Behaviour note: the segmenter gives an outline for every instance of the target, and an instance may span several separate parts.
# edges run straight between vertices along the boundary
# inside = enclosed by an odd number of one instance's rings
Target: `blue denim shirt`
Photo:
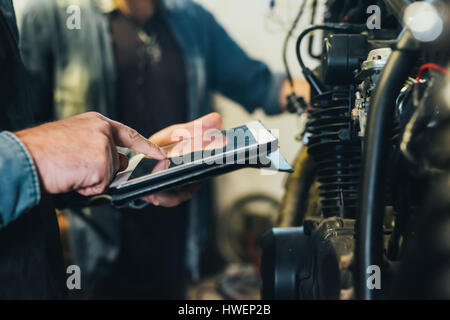
[[[32,159],[26,148],[16,136],[10,132],[3,130],[0,134],[0,223],[0,227],[4,227],[13,221],[17,219],[20,215],[38,204],[40,200],[40,189],[37,172]],[[12,32],[17,41],[17,29],[14,12],[11,0],[0,1],[0,8]]]
[[[0,174],[1,178],[0,189],[0,227],[5,226],[17,219],[20,215],[38,204],[40,200],[40,188],[37,173],[32,159],[27,150],[17,137],[13,133],[6,131],[0,132]]]
[[[81,29],[71,29],[66,27],[68,17],[67,8],[74,2],[70,0],[30,0],[22,19],[20,46],[24,63],[37,82],[38,92],[43,99],[39,99],[36,108],[37,113],[50,108],[54,111],[53,117],[58,119],[93,110],[98,111],[112,118],[117,118],[115,102],[116,92],[116,69],[108,18],[104,9],[98,4],[109,0],[78,0],[77,4],[81,10]],[[188,90],[188,119],[192,120],[211,111],[211,93],[218,92],[241,104],[250,112],[261,107],[268,114],[277,114],[281,112],[279,105],[279,90],[286,75],[279,73],[272,73],[265,64],[248,56],[217,22],[211,13],[191,0],[160,0],[162,12],[182,49],[186,67]]]
[[[20,46],[25,65],[31,74],[37,87],[38,98],[36,107],[38,120],[48,120],[49,114],[58,119],[92,110],[100,112],[112,118],[117,118],[115,99],[116,66],[114,60],[112,41],[104,5],[108,1],[78,0],[77,4],[81,9],[81,29],[70,29],[66,27],[68,15],[66,10],[73,2],[69,0],[30,0],[22,20]],[[188,119],[193,120],[211,111],[212,93],[218,92],[239,103],[251,112],[257,108],[262,108],[268,114],[280,113],[279,98],[280,87],[286,75],[272,73],[265,64],[248,56],[217,22],[211,13],[191,0],[161,0],[162,12],[182,50],[185,61],[188,89]],[[198,270],[198,258],[202,244],[207,235],[206,225],[210,215],[211,188],[203,187],[190,202],[190,214],[188,246],[188,267],[195,276]],[[89,266],[84,265],[82,270],[94,270],[95,261],[104,261],[112,259],[118,254],[114,243],[108,244],[104,240],[102,249],[96,249],[98,258],[82,255]],[[109,239],[113,239],[118,228],[111,226],[119,221],[117,211],[109,207],[108,218],[103,220],[92,230],[108,226]],[[71,232],[71,236],[77,234],[85,236],[89,227],[84,220],[77,220],[71,226],[78,226],[79,232]],[[85,238],[78,241],[73,239],[72,243],[85,243]],[[98,256],[108,252],[108,256],[102,258]],[[94,250],[92,240],[88,249]],[[84,249],[73,249],[81,253]],[[101,215],[88,215],[92,217]]]

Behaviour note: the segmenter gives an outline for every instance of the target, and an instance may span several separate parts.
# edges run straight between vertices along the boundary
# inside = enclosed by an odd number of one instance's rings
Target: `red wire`
[[[254,234],[252,232],[248,232],[247,234],[246,232],[246,240],[247,248],[248,248],[251,260],[255,274],[259,274],[260,268],[260,256],[257,251],[257,247]]]
[[[421,81],[423,72],[428,69],[432,69],[440,72],[445,75],[448,75],[449,73],[448,69],[433,63],[426,63],[420,67],[416,78],[417,83],[421,83],[419,82]]]

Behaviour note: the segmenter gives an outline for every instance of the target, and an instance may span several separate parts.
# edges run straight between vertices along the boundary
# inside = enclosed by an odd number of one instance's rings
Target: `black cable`
[[[294,91],[294,84],[291,72],[288,64],[287,57],[287,48],[291,37],[293,32],[297,26],[300,19],[303,14],[307,1],[308,0],[303,0],[303,1],[300,8],[298,13],[285,39],[284,45],[283,48],[283,61],[287,76],[289,82],[292,90],[293,93]]]
[[[321,54],[316,54],[313,52],[314,38],[315,40],[314,34],[311,34],[311,35],[308,40],[308,52],[309,56],[313,58],[318,60],[321,58]],[[317,0],[313,0],[311,6],[311,11],[312,11],[311,15],[311,19],[310,22],[312,26],[315,22],[316,13],[317,9]]]
[[[305,78],[309,83],[314,90],[320,95],[323,91],[322,85],[320,82],[310,69],[306,67],[303,61],[301,54],[301,43],[304,37],[311,32],[317,30],[325,30],[337,32],[342,32],[359,33],[364,30],[364,27],[359,25],[339,24],[333,24],[323,24],[319,25],[311,26],[305,29],[299,36],[296,43],[296,52],[297,58]]]
[[[380,269],[383,276],[383,222],[385,202],[384,202],[387,166],[387,160],[389,153],[389,146],[391,146],[392,130],[397,96],[414,65],[417,59],[418,47],[410,31],[405,29],[400,36],[397,48],[391,55],[378,81],[369,111],[367,124],[363,165],[363,172],[361,184],[360,214],[356,231],[356,243],[355,258],[356,268],[355,287],[357,299],[372,299],[381,297],[382,290],[370,290],[367,285],[368,276],[367,271],[369,266],[377,265]]]

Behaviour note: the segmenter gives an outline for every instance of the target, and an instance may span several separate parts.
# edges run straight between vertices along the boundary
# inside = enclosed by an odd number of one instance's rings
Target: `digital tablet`
[[[128,167],[125,171],[118,173],[106,192],[111,197],[114,204],[118,206],[150,194],[182,186],[215,175],[246,167],[255,167],[260,168],[272,166],[273,159],[267,156],[275,153],[284,161],[283,166],[274,169],[282,171],[291,171],[292,169],[278,152],[278,139],[259,121],[254,121],[238,127],[222,131],[217,130],[208,132],[203,136],[184,140],[167,148],[168,159],[160,161],[146,158],[141,154],[131,159]]]

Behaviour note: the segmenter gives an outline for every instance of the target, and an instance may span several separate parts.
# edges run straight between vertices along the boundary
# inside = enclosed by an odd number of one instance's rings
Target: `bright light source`
[[[424,42],[428,42],[436,40],[441,34],[443,30],[443,21],[436,8],[436,7],[429,3],[421,1],[415,2],[408,6],[405,10],[403,19],[406,26],[408,26],[417,40]]]

